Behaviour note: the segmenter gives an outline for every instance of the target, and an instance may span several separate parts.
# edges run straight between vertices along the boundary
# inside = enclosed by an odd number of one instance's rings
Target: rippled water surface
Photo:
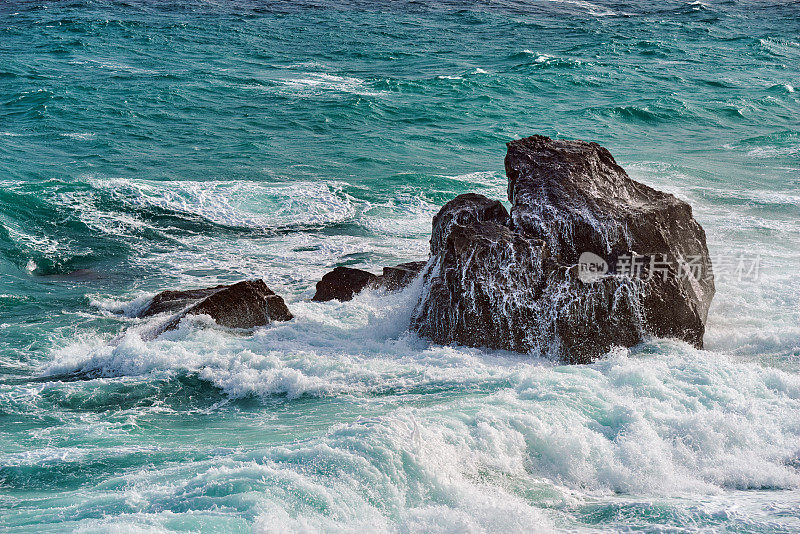
[[[11,0],[0,4],[0,529],[12,531],[377,531],[400,532],[525,531],[796,532],[800,529],[800,16],[800,3],[764,0],[616,2],[583,0],[360,2],[81,0],[44,2]],[[315,281],[339,263],[368,269],[426,257],[432,215],[451,197],[470,190],[505,199],[504,142],[534,133],[599,141],[634,178],[687,200],[707,233],[711,254],[720,264],[759,257],[757,280],[719,274],[703,352],[674,341],[653,339],[629,350],[616,350],[591,366],[570,366],[514,354],[431,345],[405,332],[418,287],[391,295],[368,291],[349,303],[309,303]],[[160,289],[198,287],[259,276],[286,299],[297,320],[248,333],[230,332],[195,318],[154,341],[142,342],[131,314]],[[52,380],[51,375],[80,376],[91,380]]]

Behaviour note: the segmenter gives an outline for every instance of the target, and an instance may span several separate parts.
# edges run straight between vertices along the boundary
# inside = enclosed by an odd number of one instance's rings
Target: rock
[[[188,309],[185,315],[196,315],[205,314],[213,318],[219,325],[231,328],[247,329],[265,325],[275,321],[287,321],[293,318],[283,299],[268,288],[262,279],[239,282],[214,293]]]
[[[383,286],[389,291],[396,291],[404,288],[411,284],[417,277],[427,263],[426,261],[417,261],[404,263],[391,267],[384,267],[382,276]]]
[[[390,291],[396,291],[402,289],[411,284],[425,266],[427,261],[417,261],[404,263],[390,267],[383,267],[383,275],[376,275],[364,270],[346,267],[337,267],[332,271],[326,274],[316,285],[316,291],[312,301],[323,301],[338,300],[342,302],[351,300],[355,295],[367,287],[376,288],[384,288]]]
[[[594,143],[555,140],[536,136],[509,143],[505,162],[509,183],[510,216],[499,202],[474,194],[462,195],[445,205],[433,220],[430,267],[426,272],[423,293],[412,317],[411,328],[434,341],[525,352],[549,353],[571,362],[587,362],[615,345],[631,346],[647,334],[683,339],[701,348],[707,312],[715,289],[711,278],[685,276],[689,260],[710,267],[704,231],[693,218],[690,206],[673,196],[631,180],[607,150]],[[640,273],[602,272],[586,280],[577,264],[581,255],[598,258],[600,266],[624,267],[626,257],[635,263],[636,254],[646,266]]]
[[[431,248],[432,255],[442,250],[445,242],[453,225],[468,226],[474,223],[492,221],[502,225],[508,225],[509,214],[501,202],[489,199],[482,195],[473,193],[461,194],[455,199],[447,204],[434,216],[432,225]]]
[[[145,337],[151,339],[164,332],[175,328],[186,315],[208,315],[220,325],[229,328],[248,329],[269,324],[274,321],[287,321],[293,318],[283,299],[272,291],[261,279],[238,282],[232,285],[223,285],[205,289],[182,291],[167,291],[157,294],[148,308],[139,315],[145,317],[166,311],[175,311],[176,307],[185,308],[167,321],[152,330]]]
[[[339,266],[332,271],[324,275],[322,279],[316,284],[316,292],[312,299],[314,301],[323,301],[338,300],[343,302],[351,300],[353,296],[368,286],[374,287],[378,287],[381,282],[380,277],[376,275],[363,270]]]
[[[476,210],[473,217],[466,216],[469,211],[495,201],[482,197],[479,203],[475,202],[477,195],[461,195],[444,206],[435,220],[434,235],[441,238],[431,240],[433,264],[427,275],[422,298],[414,313],[411,326],[421,335],[441,344],[457,344],[528,352],[537,336],[527,337],[518,326],[521,316],[535,320],[535,311],[530,307],[537,302],[544,287],[544,275],[542,267],[547,252],[542,241],[528,241],[497,220],[479,220],[486,214]],[[460,215],[464,224],[451,224],[452,214]]]
[[[167,312],[176,312],[184,308],[229,286],[225,285],[219,285],[209,288],[186,290],[168,290],[158,293],[144,309],[135,316],[139,317],[147,317]]]
[[[691,206],[670,194],[661,192],[631,179],[606,149],[595,143],[553,140],[540,135],[509,143],[505,163],[509,183],[508,196],[513,205],[511,213],[512,225],[527,235],[545,239],[560,263],[575,264],[582,252],[590,252],[606,259],[612,265],[619,265],[619,259],[635,255],[643,256],[640,263],[657,265],[659,272],[645,278],[641,306],[646,331],[657,336],[681,338],[702,349],[706,319],[715,290],[713,276],[707,276],[711,266],[704,229],[693,219]],[[698,276],[686,276],[687,272],[696,267],[705,272]]]

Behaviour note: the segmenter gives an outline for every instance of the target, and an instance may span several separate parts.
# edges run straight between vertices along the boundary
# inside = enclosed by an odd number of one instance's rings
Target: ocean
[[[780,0],[591,0],[356,0],[6,0],[0,4],[0,531],[17,532],[686,532],[795,533],[800,527],[800,3]],[[534,134],[598,141],[635,179],[688,201],[705,232],[718,279],[702,351],[676,340],[650,339],[629,349],[615,349],[591,365],[568,365],[533,355],[436,345],[407,332],[419,283],[397,294],[368,289],[349,302],[310,302],[316,281],[337,264],[369,269],[427,258],[432,217],[445,202],[466,191],[506,200],[505,142]],[[231,332],[195,317],[150,342],[141,340],[133,314],[160,290],[204,287],[258,277],[286,300],[296,319],[247,332]]]

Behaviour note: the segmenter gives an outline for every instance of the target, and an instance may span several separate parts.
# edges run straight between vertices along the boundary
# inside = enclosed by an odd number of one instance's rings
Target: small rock
[[[322,279],[316,284],[316,293],[311,300],[320,302],[323,301],[338,300],[342,302],[351,300],[353,296],[363,290],[366,286],[377,287],[381,284],[381,277],[360,269],[339,266],[332,271],[324,275]]]
[[[223,285],[204,289],[181,291],[167,291],[157,294],[149,307],[138,316],[145,317],[186,307],[185,309],[161,325],[154,329],[144,337],[151,339],[164,332],[175,328],[186,315],[208,315],[220,325],[229,328],[248,329],[266,325],[274,321],[287,321],[294,318],[283,299],[272,291],[261,279],[238,282],[232,285]]]

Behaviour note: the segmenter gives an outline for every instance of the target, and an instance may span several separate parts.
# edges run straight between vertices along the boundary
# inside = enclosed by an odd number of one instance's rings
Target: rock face
[[[505,162],[511,211],[509,215],[501,203],[476,194],[461,195],[443,207],[433,221],[430,268],[425,273],[425,288],[412,318],[412,329],[436,342],[488,347],[524,352],[550,353],[572,362],[586,362],[615,345],[631,346],[646,334],[683,339],[701,348],[705,323],[714,288],[713,279],[700,270],[711,268],[703,230],[693,218],[690,206],[675,197],[631,180],[604,147],[582,141],[564,141],[535,136],[509,143]],[[586,252],[611,266],[611,271],[586,279],[578,262]]]
[[[165,291],[155,296],[150,305],[138,315],[144,317],[166,312],[175,312],[182,310],[163,324],[155,328],[147,337],[152,338],[167,330],[174,329],[186,315],[209,315],[222,327],[247,329],[265,325],[275,321],[286,321],[293,318],[283,299],[268,288],[261,279],[238,282],[232,285],[222,285],[204,289],[181,291]]]
[[[316,291],[312,301],[323,301],[338,300],[343,302],[351,300],[355,295],[367,287],[378,288],[383,287],[390,291],[396,291],[404,288],[411,283],[428,262],[420,261],[404,263],[391,267],[383,267],[383,275],[376,275],[367,271],[346,267],[337,267],[332,271],[326,274],[316,285]]]

